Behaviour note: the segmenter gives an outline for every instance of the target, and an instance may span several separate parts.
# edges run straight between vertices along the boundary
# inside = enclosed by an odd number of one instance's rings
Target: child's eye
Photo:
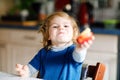
[[[70,27],[67,25],[63,26],[66,27]]]
[[[54,26],[56,25],[52,26],[52,28],[58,28],[58,26]]]

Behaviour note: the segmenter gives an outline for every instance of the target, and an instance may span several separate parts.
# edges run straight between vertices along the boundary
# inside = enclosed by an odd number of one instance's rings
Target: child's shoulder
[[[40,49],[39,52],[46,52],[48,50],[44,47]]]

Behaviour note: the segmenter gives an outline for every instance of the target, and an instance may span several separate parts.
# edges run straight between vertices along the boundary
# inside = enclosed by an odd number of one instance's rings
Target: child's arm
[[[91,46],[94,39],[94,36],[93,39],[87,41],[82,44],[77,44],[77,45],[73,53],[73,59],[77,62],[83,62],[85,59],[87,51],[87,49]]]
[[[19,76],[24,77],[29,77],[29,69],[27,65],[16,64],[16,71],[18,72]]]

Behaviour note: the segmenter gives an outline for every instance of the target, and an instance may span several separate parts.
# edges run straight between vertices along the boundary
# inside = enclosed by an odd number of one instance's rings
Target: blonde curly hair
[[[43,41],[42,39],[43,47],[46,47],[48,50],[52,45],[52,44],[50,40],[48,39],[49,37],[49,30],[50,24],[53,19],[57,17],[62,17],[67,19],[71,21],[72,22],[73,30],[73,39],[72,37],[73,42],[76,42],[76,38],[77,38],[80,32],[76,21],[75,19],[66,13],[61,11],[62,12],[55,12],[47,17],[43,22],[41,26],[40,27],[39,32],[41,32],[43,36]]]

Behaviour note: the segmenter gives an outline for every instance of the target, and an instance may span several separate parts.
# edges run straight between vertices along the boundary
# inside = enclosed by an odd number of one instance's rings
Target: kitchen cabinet
[[[8,54],[8,60],[9,58],[8,65],[12,65],[10,66],[12,67],[8,68],[8,72],[16,73],[15,72],[15,64],[19,63],[25,65],[26,64],[32,59],[39,49],[39,47],[35,46],[21,45],[12,44],[11,46],[10,44],[9,50],[10,54]]]
[[[6,71],[7,73],[7,64],[8,60],[7,55],[7,46],[8,48],[7,43],[6,39],[7,41],[9,37],[8,36],[8,32],[0,30],[0,71]]]
[[[6,55],[7,57],[6,48],[6,44],[0,43],[0,66],[0,71],[6,71],[6,66],[8,65],[4,64],[1,64],[2,63],[7,63],[7,60]]]
[[[104,78],[104,80],[116,80],[117,70],[117,56],[118,50],[117,52],[118,41],[118,37],[117,35],[101,34],[95,34],[95,40],[93,44],[88,50],[88,52],[84,63],[92,64],[94,65],[98,62],[104,63],[106,66],[106,70]]]
[[[0,29],[0,71],[2,71],[15,74],[16,73],[15,68],[15,64],[18,63],[25,65],[26,64],[30,61],[42,46],[40,42],[41,42],[41,34],[38,34],[36,30],[22,30],[6,29]]]

